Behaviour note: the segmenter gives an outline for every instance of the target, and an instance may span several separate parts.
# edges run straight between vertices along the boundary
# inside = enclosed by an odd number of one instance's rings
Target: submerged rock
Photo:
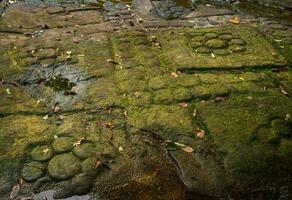
[[[46,161],[52,158],[53,156],[53,151],[49,146],[45,145],[41,146],[38,146],[33,149],[31,153],[31,156],[33,160],[38,161]]]
[[[86,143],[79,145],[74,148],[73,151],[74,155],[75,155],[81,159],[85,159],[95,154],[96,154],[95,145],[91,143]]]
[[[31,182],[36,180],[44,175],[45,171],[45,167],[41,163],[37,162],[32,162],[30,163],[29,163],[23,168],[22,173],[22,177],[27,181]]]
[[[73,148],[73,139],[68,137],[63,137],[56,139],[52,144],[52,146],[55,152],[58,153],[62,153],[71,151]]]
[[[49,162],[48,167],[48,171],[51,177],[58,180],[65,180],[70,178],[74,176],[80,172],[81,168],[81,164],[79,160],[74,156],[71,154],[61,154],[63,155],[58,155],[56,156]]]

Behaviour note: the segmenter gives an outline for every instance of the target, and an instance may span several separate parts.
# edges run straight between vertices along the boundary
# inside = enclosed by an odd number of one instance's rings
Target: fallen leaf
[[[102,163],[100,160],[97,160],[95,166],[96,170]]]
[[[134,96],[137,98],[140,98],[141,97],[141,93],[139,92],[134,92]]]
[[[106,128],[112,128],[113,126],[111,122],[102,122],[102,126]]]
[[[182,150],[188,153],[192,153],[194,150],[192,147],[188,146],[181,148]]]
[[[215,97],[215,102],[221,102],[225,100],[225,99],[226,98],[222,97],[218,96],[220,97]]]
[[[8,88],[6,88],[6,93],[9,95],[13,94],[12,93],[10,89]]]
[[[229,21],[228,19],[229,23],[236,24],[240,24],[240,22],[238,18],[239,17],[232,17],[234,18],[230,18]]]
[[[211,54],[212,59],[213,58],[215,58],[215,56],[213,52]]]
[[[68,55],[72,55],[72,51],[66,51],[65,53]]]
[[[59,103],[57,103],[52,107],[52,111],[55,113],[59,113],[61,110],[59,106]]]
[[[188,106],[188,104],[183,102],[184,103],[179,103],[180,106],[184,108]]]
[[[33,200],[32,197],[23,197],[19,200]]]
[[[284,95],[289,96],[289,93],[281,86],[280,85],[280,90]]]
[[[74,43],[78,44],[79,42],[79,40],[75,38],[73,40]]]
[[[186,145],[178,142],[174,142],[175,145],[179,147],[183,147],[181,148],[186,147]]]
[[[196,132],[196,136],[201,139],[204,138],[205,135],[205,131],[202,129],[197,129]]]
[[[127,117],[128,115],[128,113],[126,109],[124,112],[124,116]]]
[[[24,181],[22,177],[21,176],[18,180],[18,182],[21,188],[23,186],[24,182]]]
[[[50,149],[47,148],[42,151],[42,152],[46,154],[47,153],[48,153]]]
[[[107,63],[108,62],[115,64],[118,64],[118,62],[112,59],[107,59]]]
[[[120,152],[124,150],[125,149],[121,146],[120,145],[119,150]]]
[[[21,185],[17,184],[15,185],[14,185],[10,193],[10,199],[14,199],[18,194],[20,187],[20,186]]]
[[[197,110],[195,108],[193,112],[193,117],[196,117],[197,113]]]
[[[47,115],[43,117],[43,120],[48,120],[49,119],[49,115]]]
[[[178,78],[179,74],[180,73],[175,72],[171,72],[171,76],[175,78]]]
[[[285,119],[285,121],[289,121],[291,119],[291,115],[290,114],[286,114]]]
[[[86,137],[82,137],[82,138],[73,144],[73,148],[74,147],[78,146],[82,144],[82,142],[86,140]]]
[[[58,139],[59,138],[58,135],[54,135],[54,139]]]
[[[240,77],[238,78],[242,81],[246,80],[242,77]]]

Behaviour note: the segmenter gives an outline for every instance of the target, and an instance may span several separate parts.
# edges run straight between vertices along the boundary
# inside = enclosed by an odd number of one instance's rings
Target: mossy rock
[[[33,149],[31,153],[31,156],[33,160],[38,161],[46,161],[52,158],[53,156],[53,152],[52,148],[48,147],[50,146],[44,145],[42,146],[38,146]]]
[[[24,167],[22,171],[22,175],[23,179],[29,182],[32,182],[38,179],[44,175],[45,171],[45,167],[41,163],[37,162],[31,162],[24,166]]]
[[[156,76],[158,77],[154,77],[150,79],[148,84],[151,89],[156,90],[163,89],[169,87],[170,83],[172,82],[171,77],[167,76]]]
[[[203,43],[199,42],[194,41],[196,42],[191,42],[190,45],[193,49],[196,49],[202,45],[202,44]]]
[[[227,47],[228,43],[226,41],[218,39],[211,39],[207,41],[204,43],[205,46],[211,49],[221,49]]]
[[[52,146],[55,152],[58,153],[62,153],[71,151],[73,148],[73,139],[68,137],[63,137],[56,139],[52,144]]]
[[[167,104],[172,103],[173,99],[173,95],[171,90],[169,89],[161,89],[163,90],[159,90],[154,93],[153,102],[156,104]]]
[[[233,36],[230,34],[226,34],[228,33],[220,35],[219,39],[222,40],[224,40],[229,41],[233,39]]]
[[[220,56],[226,56],[230,54],[230,52],[224,49],[217,49],[213,51],[214,54]]]
[[[246,42],[244,40],[240,39],[232,39],[229,43],[229,45],[246,45]]]
[[[204,36],[198,36],[194,37],[190,40],[193,42],[202,42],[206,39],[205,38]]]
[[[74,176],[79,173],[81,169],[81,165],[80,161],[76,157],[71,154],[67,153],[69,154],[63,154],[55,156],[49,163],[48,165],[48,169],[49,175],[53,178],[57,180],[65,180],[70,178]]]
[[[98,169],[101,166],[97,166],[98,159],[94,157],[89,157],[91,158],[88,158],[82,162],[82,172],[87,175],[92,177],[96,176]]]
[[[219,34],[215,33],[209,32],[211,33],[206,33],[204,36],[206,40],[218,38],[218,35]]]
[[[71,185],[72,183],[72,188],[74,188],[74,194],[77,195],[82,195],[86,194],[91,190],[93,183],[93,178],[89,176],[86,174],[80,174],[72,178]]]
[[[183,101],[187,101],[191,99],[192,97],[191,91],[189,89],[183,88],[177,88],[179,89],[175,89],[173,93],[173,96],[175,100],[179,102]]]
[[[233,46],[229,46],[228,50],[232,51],[234,53],[240,53],[246,51],[246,48],[244,46],[236,45],[231,45]]]
[[[197,49],[196,50],[197,53],[207,54],[211,53],[211,49],[210,49],[206,47],[200,47]]]
[[[97,154],[96,149],[94,144],[90,143],[83,143],[83,144],[76,146],[73,150],[74,155],[75,155],[81,159],[85,159],[89,157]]]
[[[291,130],[289,130],[289,127],[287,121],[279,119],[276,119],[271,122],[272,131],[276,133],[278,135],[283,137],[287,137],[292,136]]]

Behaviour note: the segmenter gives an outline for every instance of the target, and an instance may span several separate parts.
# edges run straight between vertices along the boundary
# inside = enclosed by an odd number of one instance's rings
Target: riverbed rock
[[[73,150],[74,155],[75,155],[81,159],[85,159],[91,156],[96,154],[97,153],[95,147],[95,145],[91,143],[83,143],[83,144],[76,146]]]
[[[65,180],[70,178],[74,176],[79,173],[81,169],[81,165],[80,161],[76,157],[71,154],[67,153],[69,154],[63,154],[55,156],[49,163],[48,165],[48,169],[49,175],[53,178],[57,180]]]
[[[31,156],[33,160],[38,161],[46,161],[52,158],[53,154],[53,152],[52,148],[46,145],[42,145],[44,146],[38,146],[33,149],[31,153]]]
[[[206,41],[204,44],[205,46],[211,49],[220,49],[224,48],[228,45],[226,41],[218,39],[213,39]]]
[[[57,139],[52,143],[52,147],[56,153],[62,153],[71,151],[73,148],[73,144],[74,142],[72,138],[66,137],[61,137]]]
[[[23,170],[22,171],[22,175],[23,179],[29,182],[30,182],[34,181],[43,176],[45,172],[45,168],[44,165],[38,162],[31,162],[24,166]]]

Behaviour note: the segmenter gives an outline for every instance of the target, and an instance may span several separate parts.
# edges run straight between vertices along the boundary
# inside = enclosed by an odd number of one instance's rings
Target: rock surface
[[[56,156],[49,162],[48,167],[48,171],[51,177],[58,180],[65,180],[70,178],[74,176],[80,172],[81,168],[81,164],[79,160],[77,158],[70,154],[61,154],[63,155],[58,155]]]
[[[55,197],[63,198],[90,192],[94,198],[117,199],[207,199],[211,198],[254,199],[275,199],[288,198],[290,194],[292,164],[291,155],[292,76],[291,65],[292,61],[291,24],[278,18],[248,15],[243,12],[239,14],[212,6],[200,5],[184,19],[165,20],[148,12],[139,12],[128,3],[90,4],[88,0],[82,7],[78,1],[28,1],[11,4],[4,10],[5,14],[0,19],[0,199],[8,199],[13,186],[23,182],[19,175],[23,176],[25,183],[20,189],[16,198],[20,199],[44,190],[55,190]],[[180,9],[177,5],[169,6],[172,15]]]

